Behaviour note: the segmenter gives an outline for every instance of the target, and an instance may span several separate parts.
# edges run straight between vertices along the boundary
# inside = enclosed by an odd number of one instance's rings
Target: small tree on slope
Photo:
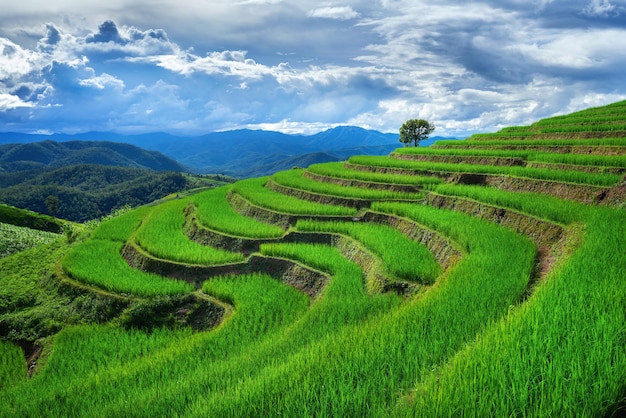
[[[423,119],[409,119],[401,126],[399,131],[400,133],[399,141],[408,146],[412,143],[417,147],[422,140],[426,140],[435,129],[435,125],[432,123]]]

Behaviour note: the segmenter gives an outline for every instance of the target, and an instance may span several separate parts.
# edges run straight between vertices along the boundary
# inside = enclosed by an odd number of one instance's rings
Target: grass
[[[414,205],[392,206],[400,212],[420,212],[422,221],[430,220],[430,225],[452,232],[470,252],[444,280],[424,295],[382,316],[377,316],[363,324],[347,328],[342,332],[321,340],[305,352],[277,365],[240,386],[194,404],[194,411],[197,416],[209,413],[220,415],[266,415],[276,411],[288,416],[301,416],[313,413],[323,416],[378,416],[387,415],[399,391],[442,363],[493,319],[505,315],[510,305],[517,302],[526,285],[534,256],[533,245],[502,228],[461,215]],[[492,252],[503,245],[507,248],[501,258]],[[500,266],[509,261],[510,269],[503,271]],[[466,228],[474,231],[470,236],[463,233]]]
[[[349,236],[357,240],[383,260],[387,271],[393,276],[402,280],[417,281],[430,284],[434,282],[441,272],[441,269],[427,247],[412,240],[393,228],[383,225],[363,223],[337,222],[321,222],[304,220],[296,223],[296,229],[303,231],[318,232],[328,232],[341,234]]]
[[[160,276],[131,268],[123,258],[121,254],[123,243],[108,240],[92,239],[79,244],[63,259],[63,267],[66,273],[78,280],[109,290],[121,293],[128,293],[140,296],[173,295],[193,291],[193,286],[185,282],[165,279]]]
[[[167,410],[183,412],[188,398],[178,391],[189,382],[184,376],[197,376],[211,371],[211,364],[238,354],[296,320],[308,309],[308,298],[291,288],[263,275],[247,275],[236,277],[217,277],[205,283],[202,290],[232,302],[236,310],[227,323],[210,333],[192,333],[190,329],[173,330],[158,329],[150,333],[133,330],[128,332],[116,327],[96,326],[70,328],[60,333],[46,370],[26,385],[18,386],[13,390],[0,393],[0,415],[6,416],[13,410],[20,416],[37,415],[43,411],[52,416],[84,415],[91,416],[116,416],[128,414],[128,401],[133,401],[133,414],[142,415],[158,410],[167,415]],[[207,390],[201,385],[189,389],[198,396]],[[59,402],[59,394],[74,399],[71,403]],[[214,377],[206,383],[222,384],[221,379]],[[178,393],[177,397],[171,398],[169,393]],[[242,365],[248,365],[242,358]]]
[[[141,226],[133,237],[139,246],[150,254],[158,258],[184,263],[203,265],[217,265],[243,261],[244,255],[199,244],[189,239],[184,233],[183,228],[185,217],[184,211],[189,201],[186,198],[165,203],[156,207],[145,217]]]
[[[330,162],[332,163],[314,164],[308,167],[306,171],[325,176],[344,179],[353,179],[361,181],[387,184],[416,185],[427,186],[442,183],[442,179],[426,176],[416,176],[369,172],[347,169],[342,162]]]
[[[149,214],[153,207],[144,206],[125,213],[119,216],[111,218],[99,223],[98,225],[92,234],[92,238],[122,242],[126,242],[142,223],[145,217]]]
[[[621,180],[622,176],[618,174],[603,174],[585,173],[574,171],[556,170],[537,168],[532,168],[513,166],[497,166],[462,164],[456,164],[429,162],[400,160],[388,157],[364,156],[350,158],[349,162],[354,164],[366,166],[385,167],[397,168],[414,170],[424,172],[443,172],[485,174],[492,175],[504,175],[542,180],[565,182],[594,185],[599,186],[612,186],[616,184]]]
[[[272,191],[264,187],[268,179],[267,177],[258,178],[239,181],[232,186],[232,191],[238,194],[253,204],[267,209],[282,213],[300,215],[341,216],[351,216],[356,215],[357,209],[341,206],[324,204],[306,201],[297,198]]]
[[[7,388],[15,385],[24,382],[26,377],[26,364],[22,350],[19,347],[7,342],[0,340],[0,391]]]
[[[626,145],[626,138],[622,137],[594,139],[576,139],[572,140],[560,139],[533,139],[523,140],[499,139],[494,140],[480,139],[481,140],[470,139],[480,134],[477,134],[465,140],[440,140],[435,143],[433,147],[438,147],[442,146],[449,147],[481,147],[485,146],[494,147],[530,147],[539,146],[543,147],[580,146],[592,147],[613,146],[621,147]],[[488,136],[497,137],[497,134],[484,134],[484,137],[489,138]]]
[[[603,208],[589,212],[586,222],[587,227],[583,243],[572,255],[568,263],[555,271],[526,304],[513,310],[472,345],[458,353],[451,362],[416,387],[412,399],[403,405],[401,415],[423,414],[427,416],[441,415],[445,411],[471,410],[476,416],[497,416],[510,415],[512,411],[520,411],[529,416],[596,416],[612,404],[623,400],[626,371],[626,352],[624,348],[624,334],[626,290],[624,283],[626,279],[626,217],[623,211]],[[482,398],[476,402],[478,392]]]
[[[240,237],[257,239],[264,238],[277,238],[283,236],[285,232],[283,229],[277,226],[264,223],[238,213],[230,206],[227,200],[227,195],[230,191],[230,187],[222,187],[195,195],[191,200],[197,206],[196,215],[200,224],[207,228],[223,233]]]
[[[560,164],[568,164],[590,166],[615,167],[626,168],[626,155],[615,156],[607,155],[569,154],[539,152],[528,150],[521,151],[509,150],[491,150],[469,149],[451,149],[429,148],[399,148],[395,152],[399,154],[410,155],[430,155],[492,157],[509,158],[520,158],[530,162],[542,162]]]
[[[442,195],[463,197],[494,205],[513,209],[519,212],[526,213],[534,216],[543,219],[563,225],[569,224],[574,222],[581,221],[582,215],[588,211],[588,207],[584,205],[537,193],[527,192],[509,192],[498,189],[466,185],[457,185],[448,184],[438,186],[434,191]]]
[[[343,186],[331,183],[321,182],[309,179],[303,176],[303,170],[298,169],[296,170],[283,171],[273,175],[272,179],[277,183],[284,186],[296,189],[303,190],[319,194],[367,200],[399,199],[406,200],[418,200],[424,197],[424,193],[417,193],[403,192],[388,190],[364,189],[365,188]]]
[[[0,223],[10,224],[48,232],[61,233],[63,230],[63,226],[64,222],[60,220],[47,215],[41,214],[25,209],[21,209],[5,204],[0,204]]]
[[[74,243],[58,240],[0,259],[0,335],[12,341],[48,344],[36,374],[28,379],[21,348],[0,340],[0,416],[148,416],[519,416],[619,416],[623,413],[626,376],[626,213],[623,209],[586,205],[534,193],[515,193],[484,187],[436,183],[429,185],[435,193],[466,198],[524,213],[563,225],[565,243],[549,273],[536,280],[537,247],[527,238],[494,223],[473,216],[416,203],[381,201],[372,203],[372,210],[404,218],[443,235],[462,252],[461,258],[442,274],[429,252],[392,228],[352,221],[298,221],[295,229],[348,235],[382,260],[391,275],[434,282],[411,296],[366,292],[367,273],[346,257],[359,256],[344,248],[290,242],[262,244],[260,254],[290,260],[329,275],[323,289],[313,299],[284,283],[307,279],[299,268],[280,280],[261,274],[210,277],[191,296],[191,286],[131,269],[119,254],[123,245],[138,236],[158,248],[187,256],[194,250],[184,247],[184,210],[193,203],[208,227],[220,228],[215,218],[225,218],[222,233],[234,233],[239,223],[252,234],[271,234],[270,229],[233,211],[227,203],[228,187],[148,208],[141,208],[100,223],[86,242]],[[195,331],[187,326],[144,330],[123,328],[124,318],[144,306],[157,306],[170,299],[169,292],[229,306],[221,323],[209,331]],[[256,205],[267,203],[285,213],[324,214],[347,208],[309,203],[263,188],[267,178],[240,181],[230,189]],[[147,300],[114,308],[104,303],[117,297],[62,281],[59,267],[115,292],[136,294]],[[312,167],[336,178],[355,178],[352,170],[341,173],[340,163]],[[621,158],[563,155],[565,159],[593,165]],[[408,177],[363,172],[363,178],[394,179],[405,185]],[[528,159],[558,159],[552,153],[516,152]],[[604,115],[608,107],[577,114],[576,118]],[[284,174],[288,181],[300,181],[297,170]],[[521,133],[533,126],[509,128],[509,133]],[[514,154],[500,150],[486,150],[491,156]],[[480,151],[444,150],[466,156]],[[437,154],[442,151],[414,151]]]

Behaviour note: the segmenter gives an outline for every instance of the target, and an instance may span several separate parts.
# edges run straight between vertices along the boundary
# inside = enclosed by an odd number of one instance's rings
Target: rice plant
[[[529,149],[522,150],[474,149],[460,148],[462,149],[430,148],[400,148],[395,151],[396,154],[411,155],[416,155],[457,156],[493,157],[506,158],[518,158],[523,159],[529,162],[543,162],[559,164],[567,164],[591,166],[612,167],[619,167],[626,168],[626,155],[602,155],[550,153],[533,151]]]
[[[26,364],[22,350],[17,346],[7,342],[0,340],[0,391],[25,381],[26,377]]]
[[[148,206],[143,206],[115,217],[111,218],[100,223],[96,229],[92,232],[92,237],[98,239],[102,239],[114,241],[125,242],[129,239],[132,234],[141,224],[153,208]]]
[[[246,381],[244,385],[197,401],[194,405],[194,411],[197,416],[209,413],[220,415],[266,415],[276,411],[289,416],[301,416],[313,411],[322,416],[379,416],[386,415],[404,386],[425,376],[476,335],[489,322],[506,314],[510,305],[516,303],[524,289],[528,279],[534,256],[533,246],[528,242],[503,229],[465,216],[414,205],[380,207],[380,209],[397,209],[407,215],[420,214],[419,220],[426,222],[437,229],[441,227],[461,240],[462,245],[470,250],[469,255],[437,286],[422,296],[387,314],[321,340],[299,355],[291,357]],[[508,248],[502,258],[493,253],[503,246]],[[459,227],[474,230],[470,235],[460,232]],[[513,267],[506,270],[501,269],[503,261]]]
[[[364,223],[340,222],[323,222],[303,220],[296,224],[297,229],[303,231],[339,233],[349,236],[359,241],[376,255],[382,259],[388,272],[399,279],[429,283],[433,283],[440,273],[441,269],[427,247],[412,240],[393,228],[383,225]]]
[[[199,244],[191,240],[184,234],[183,227],[185,220],[184,212],[188,202],[186,198],[165,203],[154,208],[148,216],[144,219],[143,223],[134,236],[137,243],[140,247],[155,257],[183,263],[210,265],[224,264],[243,261],[244,255]]]
[[[386,184],[415,185],[428,186],[444,182],[441,179],[429,176],[421,176],[401,175],[385,173],[365,172],[366,171],[353,170],[346,168],[342,162],[331,162],[333,163],[313,164],[306,169],[312,173],[325,176],[343,179],[353,179],[368,182],[372,182]]]
[[[253,204],[264,208],[282,213],[301,215],[342,216],[354,216],[358,211],[354,208],[310,202],[269,190],[264,187],[268,179],[268,177],[240,180],[232,186],[232,191],[240,195]]]
[[[400,160],[387,157],[380,157],[361,156],[350,158],[349,162],[354,164],[366,166],[385,167],[397,168],[414,170],[418,172],[443,172],[484,174],[497,175],[503,175],[553,181],[568,182],[582,184],[587,184],[601,186],[612,186],[616,184],[621,180],[622,176],[618,174],[600,174],[586,173],[575,171],[555,170],[514,166],[497,166],[462,164],[456,164],[429,162]]]
[[[378,200],[387,199],[418,200],[423,198],[424,194],[420,193],[402,192],[390,190],[364,189],[365,188],[343,186],[331,183],[321,182],[309,179],[303,176],[303,170],[287,170],[275,174],[271,177],[278,184],[295,189],[304,190],[319,194],[367,200]]]
[[[591,416],[619,414],[618,404],[623,401],[626,372],[626,353],[624,345],[626,258],[626,217],[623,211],[604,208],[586,213],[587,228],[583,242],[567,263],[553,273],[527,303],[512,310],[473,344],[455,355],[454,359],[415,387],[413,400],[406,399],[399,415],[422,414],[426,416],[438,415],[445,411],[471,410],[475,416],[502,416],[517,411],[529,416]],[[476,394],[480,394],[480,402],[476,401]]]
[[[66,273],[77,280],[109,290],[122,293],[127,293],[144,296],[168,295],[185,293],[193,290],[193,286],[185,282],[165,279],[160,276],[131,268],[123,258],[121,254],[123,243],[108,240],[92,239],[79,244],[63,259],[63,267]]]
[[[192,202],[197,206],[196,215],[200,224],[212,230],[235,236],[250,238],[275,238],[283,236],[285,232],[282,228],[261,222],[249,217],[244,216],[234,210],[227,201],[227,195],[230,191],[230,187],[222,187],[198,194],[192,197]]]
[[[593,139],[549,139],[505,140],[476,140],[471,138],[464,140],[439,140],[432,146],[436,147],[440,146],[451,147],[482,147],[486,146],[493,147],[526,147],[541,146],[545,147],[574,146],[586,146],[590,147],[605,146],[612,146],[621,147],[626,146],[626,137],[605,138]],[[484,134],[484,137],[497,137],[497,134]]]

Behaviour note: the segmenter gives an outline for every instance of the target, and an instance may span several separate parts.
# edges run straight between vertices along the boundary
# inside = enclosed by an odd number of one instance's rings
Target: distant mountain
[[[341,126],[312,135],[291,135],[278,132],[248,129],[216,132],[200,136],[176,136],[161,132],[137,135],[124,135],[112,133],[93,132],[71,135],[60,134],[46,135],[31,135],[8,133],[0,133],[0,144],[9,142],[20,143],[49,140],[61,142],[83,140],[117,142],[127,143],[149,150],[158,151],[175,160],[195,173],[221,173],[236,177],[252,177],[271,174],[291,165],[306,167],[308,161],[318,161],[323,154],[328,161],[344,160],[353,155],[363,154],[376,155],[386,155],[402,145],[398,140],[398,134],[375,131],[352,126]],[[454,139],[450,138],[433,137],[422,144],[428,145],[439,139]]]
[[[185,171],[184,167],[174,160],[156,151],[148,151],[133,145],[123,143],[106,141],[76,141],[58,142],[49,140],[38,142],[0,145],[0,171],[11,172],[29,170],[58,168],[80,164],[96,164],[110,166],[141,168],[157,171]]]

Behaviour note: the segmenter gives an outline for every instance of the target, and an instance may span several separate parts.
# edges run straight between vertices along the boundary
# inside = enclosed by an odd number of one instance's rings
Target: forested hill
[[[75,165],[52,170],[47,170],[31,177],[24,175],[30,172],[0,173],[0,202],[41,213],[55,215],[60,218],[81,222],[107,215],[113,210],[126,205],[136,206],[148,203],[188,187],[188,180],[180,173],[171,171],[157,172],[145,169],[96,165]],[[55,196],[58,200],[56,211],[52,213],[45,200],[50,196]]]
[[[184,171],[184,167],[176,161],[156,151],[149,151],[130,144],[102,141],[76,141],[58,142],[49,140],[39,142],[27,143],[19,143],[0,145],[0,171],[9,172],[43,169],[57,168],[80,164],[94,164],[123,167],[142,168],[158,171]]]

